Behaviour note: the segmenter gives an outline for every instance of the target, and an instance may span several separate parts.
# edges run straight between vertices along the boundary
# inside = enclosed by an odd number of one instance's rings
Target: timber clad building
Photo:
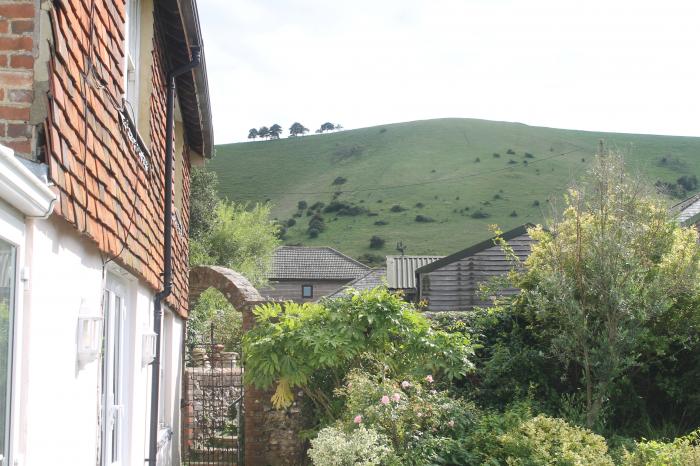
[[[188,240],[190,168],[211,156],[213,140],[204,58],[196,51],[202,44],[195,0],[0,0],[0,281],[0,372],[0,443],[1,465],[106,465],[179,464],[180,380],[183,340],[188,307]],[[163,278],[165,263],[164,240],[167,224],[172,225],[172,293],[165,299],[162,327],[153,311],[156,294],[167,287]],[[168,73],[188,63],[199,65],[176,77],[173,135],[166,136]],[[169,140],[173,148],[172,216],[166,216],[166,147]],[[156,330],[161,342],[159,366],[154,365]]]
[[[429,311],[463,311],[478,307],[484,307],[491,304],[489,300],[485,300],[480,296],[479,289],[482,284],[495,277],[507,274],[513,265],[499,246],[495,245],[493,237],[469,248],[435,261],[416,270],[416,286],[418,291],[417,300],[425,302]],[[507,242],[521,261],[525,260],[530,253],[533,240],[527,233],[527,228],[534,225],[524,225],[500,235]],[[517,289],[502,290],[503,295],[517,294]]]

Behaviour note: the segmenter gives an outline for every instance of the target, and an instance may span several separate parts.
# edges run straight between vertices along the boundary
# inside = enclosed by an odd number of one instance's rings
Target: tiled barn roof
[[[346,279],[350,280],[356,279],[366,274],[370,269],[365,265],[349,257],[330,247],[317,247],[283,246],[277,249],[273,256],[273,264],[269,279],[315,279],[324,280]]]

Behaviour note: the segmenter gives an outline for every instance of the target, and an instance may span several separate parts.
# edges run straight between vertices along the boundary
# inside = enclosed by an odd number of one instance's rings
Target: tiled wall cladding
[[[53,44],[49,68],[48,116],[46,123],[47,160],[50,176],[61,196],[55,211],[83,234],[95,241],[107,260],[112,258],[144,280],[155,290],[161,288],[163,224],[164,168],[166,95],[164,46],[156,24],[151,78],[153,90],[150,96],[150,164],[144,164],[129,140],[118,110],[123,92],[124,37],[125,7],[123,2],[110,0],[76,1],[55,2],[50,14],[53,33]],[[173,227],[174,251],[174,286],[168,304],[183,316],[187,313],[188,280],[189,156],[186,146],[183,153],[174,155],[183,168],[182,211],[176,213],[182,229]]]

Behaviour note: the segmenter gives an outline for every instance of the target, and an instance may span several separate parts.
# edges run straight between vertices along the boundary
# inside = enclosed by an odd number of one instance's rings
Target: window
[[[128,110],[133,119],[134,123],[137,123],[138,113],[138,70],[139,58],[140,36],[140,0],[127,0],[126,10],[127,14],[126,27],[126,63],[125,78],[126,100],[130,108]]]
[[[123,442],[126,423],[125,419],[124,398],[125,394],[124,385],[124,361],[126,355],[124,337],[124,324],[125,312],[124,289],[113,280],[108,280],[108,286],[104,296],[104,344],[103,367],[103,411],[102,450],[103,460],[102,464],[110,466],[119,466],[123,464],[124,449]]]
[[[4,463],[9,456],[9,419],[11,376],[12,371],[13,321],[15,302],[16,270],[16,247],[0,238],[0,462]]]
[[[311,285],[302,285],[302,298],[312,298],[313,296],[313,286]]]

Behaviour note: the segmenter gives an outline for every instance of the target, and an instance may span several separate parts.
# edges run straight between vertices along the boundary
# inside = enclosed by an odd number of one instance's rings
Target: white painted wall
[[[14,382],[17,418],[13,430],[17,466],[67,465],[76,466],[99,465],[100,397],[101,372],[99,359],[81,367],[77,362],[76,333],[81,300],[85,299],[96,313],[101,313],[101,300],[106,274],[113,269],[103,267],[103,260],[95,246],[60,219],[52,218],[48,220],[27,220],[25,266],[27,270],[19,342],[21,346],[15,354],[20,372]],[[142,465],[147,455],[151,367],[142,365],[142,333],[152,328],[153,292],[128,274],[121,277],[127,291],[126,346],[128,350],[125,363],[126,407],[125,465]],[[163,339],[165,411],[162,417],[173,429],[174,464],[179,464],[179,416],[182,339],[184,335],[184,322],[167,310]]]

